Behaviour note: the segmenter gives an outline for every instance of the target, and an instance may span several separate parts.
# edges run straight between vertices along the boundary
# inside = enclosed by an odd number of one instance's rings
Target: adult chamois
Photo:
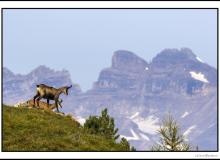
[[[71,85],[72,86],[67,86],[56,89],[58,88],[55,88],[51,87],[44,84],[39,84],[41,85],[36,85],[37,87],[37,92],[35,96],[33,97],[34,105],[35,107],[35,100],[37,100],[37,106],[39,106],[39,103],[38,103],[42,98],[47,99],[47,103],[49,107],[49,102],[50,100],[54,100],[55,101],[55,105],[57,110],[57,112],[59,112],[58,107],[59,98],[60,94],[65,93],[63,94],[68,95],[68,90],[73,86]]]

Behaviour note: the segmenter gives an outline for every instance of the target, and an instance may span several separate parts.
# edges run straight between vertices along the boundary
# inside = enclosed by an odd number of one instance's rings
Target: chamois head
[[[62,90],[65,95],[68,95],[68,90],[73,86],[71,85],[69,86],[63,87],[63,90]]]

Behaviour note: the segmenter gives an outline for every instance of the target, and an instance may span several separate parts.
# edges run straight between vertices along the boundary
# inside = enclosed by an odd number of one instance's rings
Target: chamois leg
[[[47,99],[47,107],[49,110],[49,101],[51,100]]]
[[[40,94],[36,94],[33,99],[33,103],[34,101],[33,106],[34,108],[35,106],[35,101],[37,97],[38,99],[39,95]]]
[[[37,107],[40,108],[39,103],[39,102],[41,98],[42,97],[39,97],[35,100],[37,100]]]
[[[55,99],[55,104],[57,111],[58,112],[59,112],[58,105],[58,99]]]

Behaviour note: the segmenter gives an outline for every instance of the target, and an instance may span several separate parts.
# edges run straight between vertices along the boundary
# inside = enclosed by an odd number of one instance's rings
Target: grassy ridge
[[[23,108],[16,108],[3,105],[3,143],[2,150],[5,151],[123,151],[126,149],[120,144],[116,143],[112,140],[106,139],[104,137],[87,133],[78,122],[74,120],[69,116],[64,116],[56,114],[54,112],[42,110]]]

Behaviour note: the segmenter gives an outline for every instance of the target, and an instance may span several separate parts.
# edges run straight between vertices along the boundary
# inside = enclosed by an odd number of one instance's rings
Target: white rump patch
[[[185,113],[181,116],[181,118],[185,118],[188,114],[189,116],[189,112],[185,111],[187,112],[183,112]]]
[[[201,81],[205,83],[209,83],[209,81],[205,78],[204,74],[200,73],[202,72],[197,73],[193,71],[188,72],[191,74],[191,77],[197,80]]]

